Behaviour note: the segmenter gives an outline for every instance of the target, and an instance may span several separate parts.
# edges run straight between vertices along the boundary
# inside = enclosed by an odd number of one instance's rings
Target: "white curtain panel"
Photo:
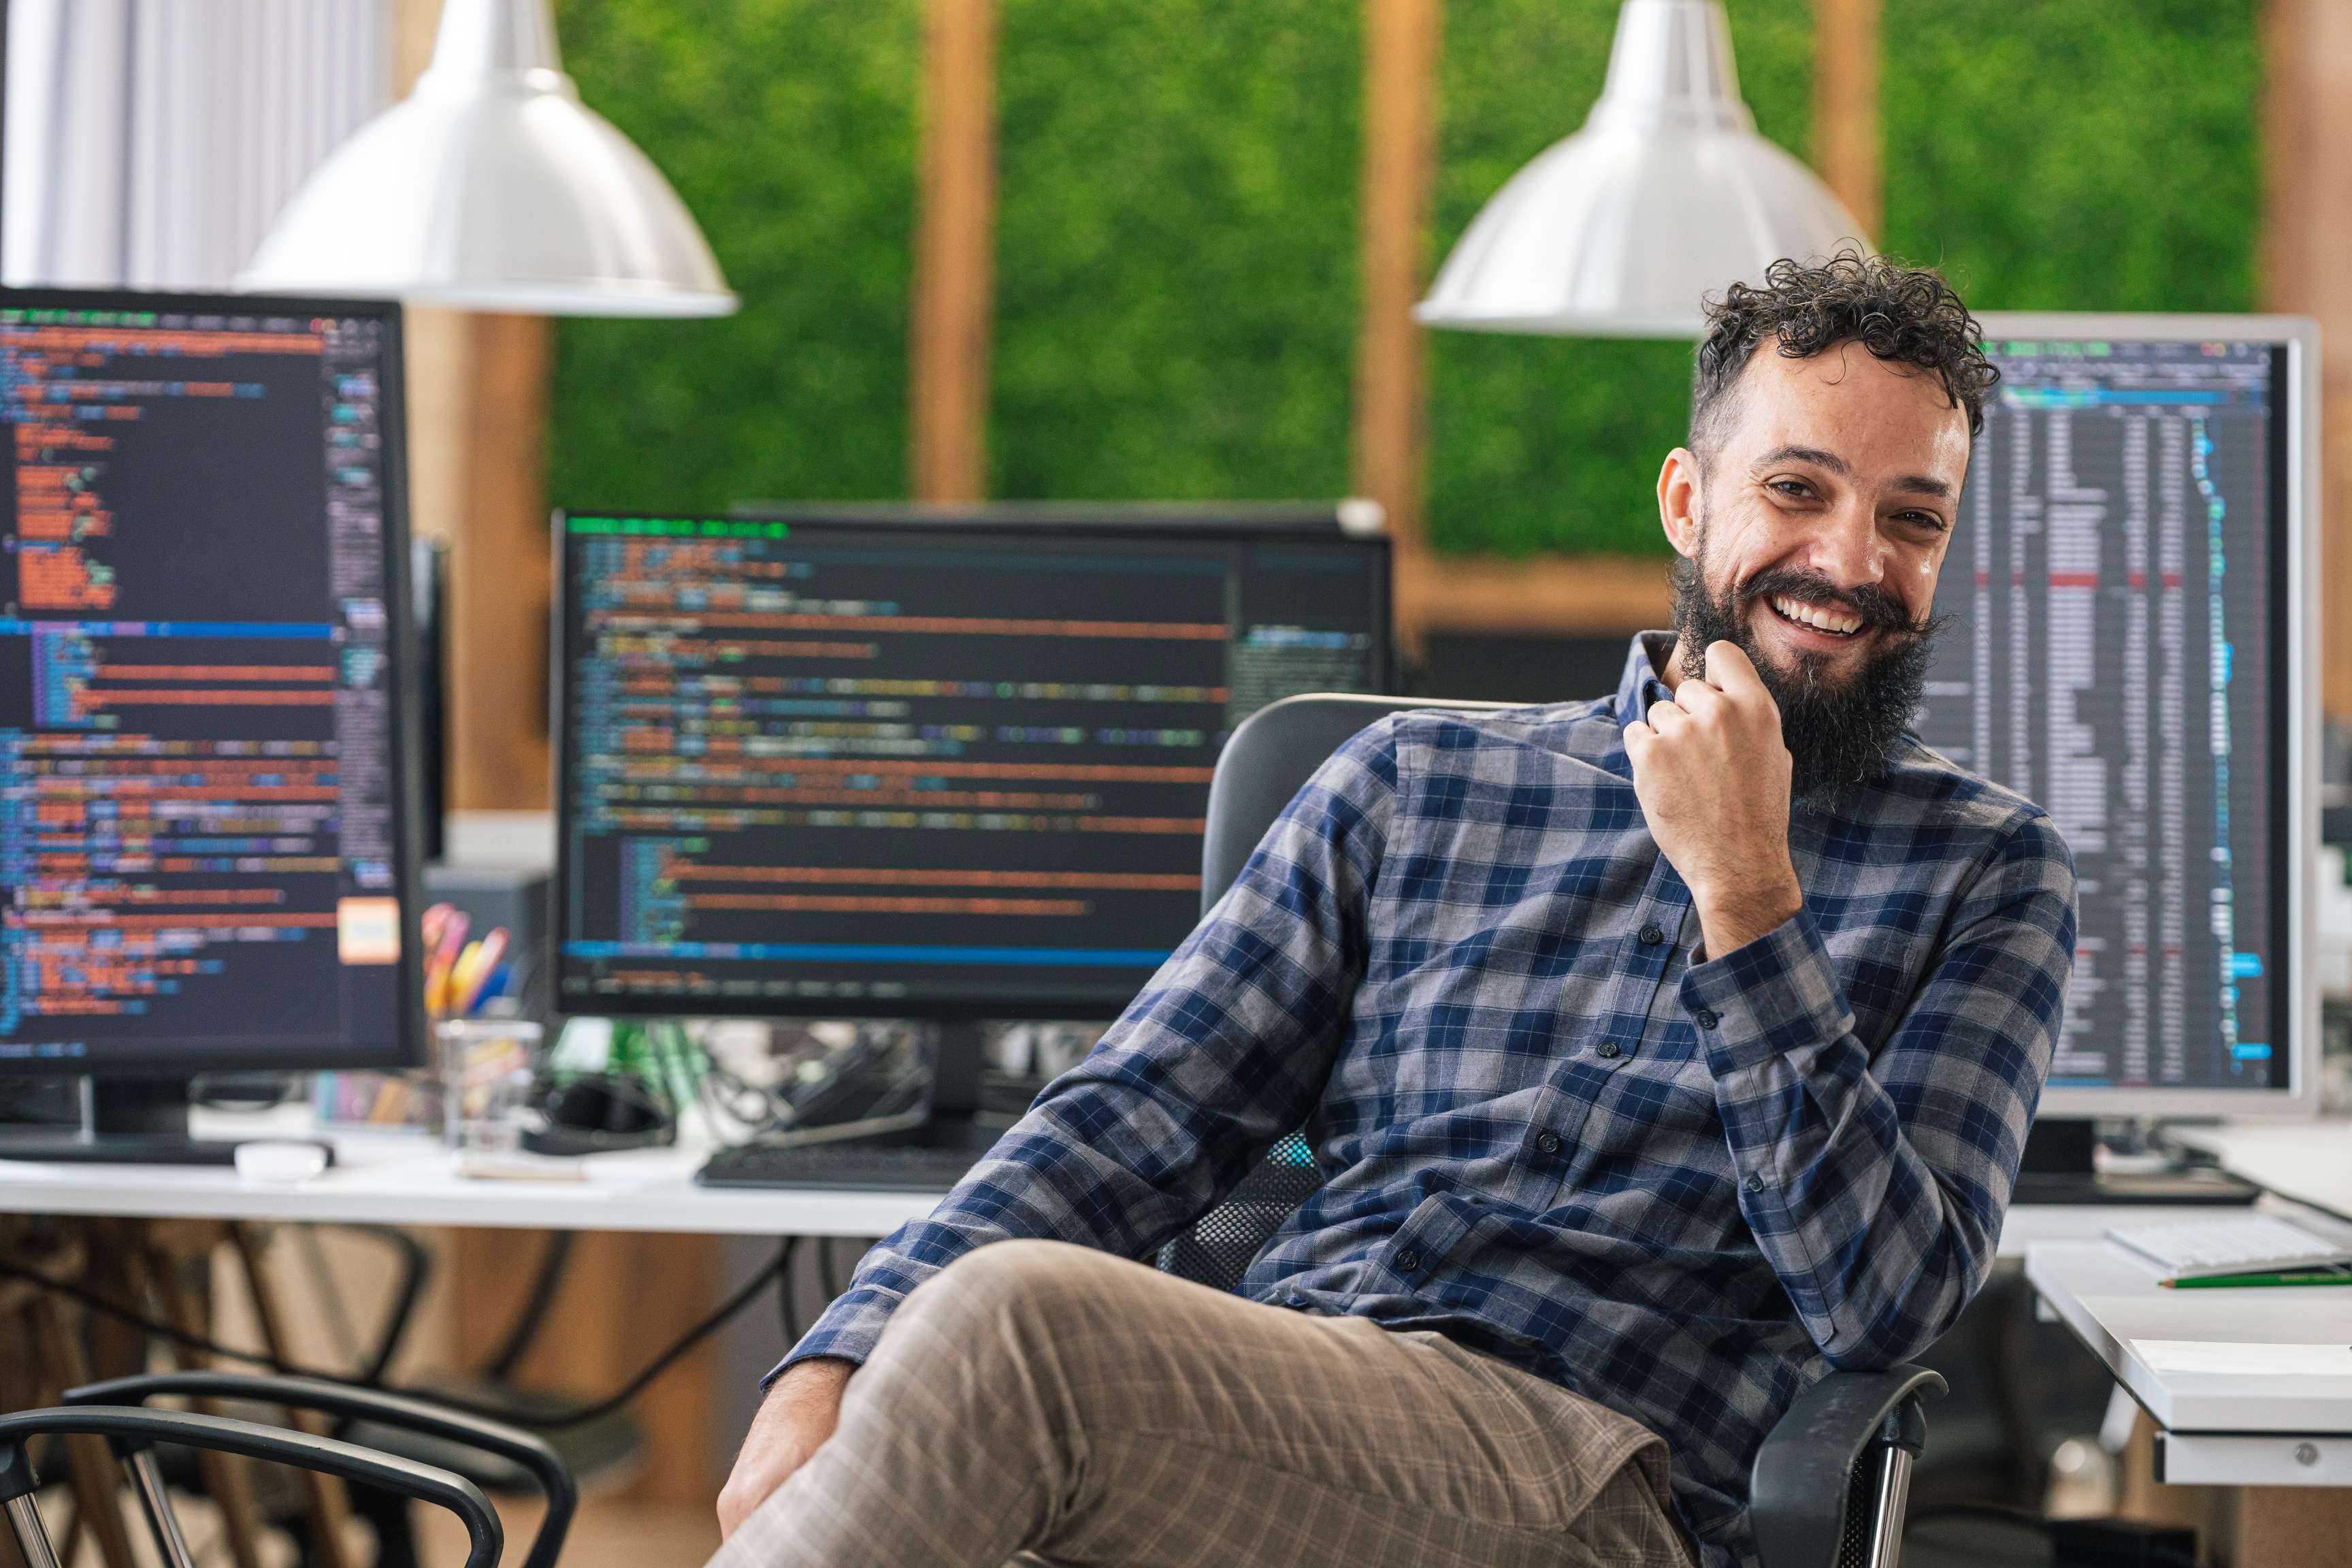
[[[283,204],[324,154],[391,101],[391,0],[8,0],[4,165],[0,163],[0,279],[9,284],[226,289]]]

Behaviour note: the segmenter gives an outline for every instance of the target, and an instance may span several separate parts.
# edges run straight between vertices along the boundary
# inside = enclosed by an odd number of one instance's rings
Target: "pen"
[[[2189,1279],[2168,1279],[2162,1282],[2167,1288],[2184,1289],[2290,1286],[2320,1286],[2352,1285],[2352,1270],[2339,1265],[2318,1269],[2277,1273],[2264,1273]]]

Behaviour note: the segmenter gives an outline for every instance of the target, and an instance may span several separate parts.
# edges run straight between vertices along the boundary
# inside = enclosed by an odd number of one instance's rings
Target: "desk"
[[[2230,1494],[2170,1493],[2148,1500],[2155,1509],[2210,1531],[2221,1520],[2237,1542],[2239,1568],[2311,1568],[2352,1563],[2352,1368],[2344,1368],[2335,1353],[2352,1346],[2352,1291],[2337,1289],[2166,1289],[2157,1268],[2109,1242],[2037,1241],[2027,1248],[2026,1277],[2042,1300],[2106,1366],[2154,1423],[2153,1447],[2136,1441],[2126,1463],[2147,1462],[2160,1488],[2216,1486],[2243,1489]],[[2200,1371],[2150,1345],[2152,1342],[2186,1342],[2200,1347],[2319,1346],[2312,1369],[2268,1373]],[[2344,1234],[2302,1211],[2298,1222]]]
[[[150,1218],[196,1218],[758,1236],[877,1237],[930,1209],[940,1194],[782,1190],[758,1192],[701,1188],[692,1179],[709,1151],[692,1145],[583,1157],[582,1181],[471,1180],[457,1173],[456,1156],[424,1133],[391,1130],[333,1132],[338,1163],[316,1179],[298,1184],[246,1183],[232,1168],[0,1162],[0,1213]],[[193,1128],[200,1138],[315,1136],[307,1109],[289,1107],[260,1116],[197,1112]]]
[[[331,1135],[340,1163],[320,1177],[296,1185],[244,1183],[231,1168],[0,1163],[0,1213],[560,1229],[717,1235],[879,1237],[929,1211],[942,1194],[701,1188],[692,1179],[709,1149],[690,1142],[675,1148],[585,1157],[585,1182],[478,1181],[457,1174],[455,1157],[426,1135],[401,1131],[338,1131]],[[2001,1256],[2019,1258],[2037,1241],[2096,1239],[2118,1215],[2112,1207],[2021,1205],[2012,1209],[2000,1240]],[[315,1136],[307,1109],[288,1107],[260,1115],[197,1111],[193,1123],[197,1136],[221,1138]]]

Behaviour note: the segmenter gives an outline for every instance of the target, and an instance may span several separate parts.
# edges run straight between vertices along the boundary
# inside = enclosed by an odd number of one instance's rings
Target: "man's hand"
[[[731,1536],[743,1521],[813,1455],[832,1434],[838,1421],[843,1392],[856,1364],[837,1359],[815,1358],[794,1364],[772,1385],[753,1421],[729,1479],[719,1496],[717,1509],[723,1539]]]
[[[1729,641],[1717,641],[1706,648],[1706,679],[1685,676],[1671,700],[1659,702],[1623,732],[1637,795],[1658,847],[1690,888],[1708,956],[1720,957],[1768,933],[1799,912],[1803,899],[1788,850],[1792,763],[1782,738],[1778,707],[1745,653]]]

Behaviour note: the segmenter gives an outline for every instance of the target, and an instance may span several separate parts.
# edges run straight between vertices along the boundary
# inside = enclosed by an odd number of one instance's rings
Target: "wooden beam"
[[[551,329],[546,318],[411,309],[404,312],[412,530],[449,545],[448,802],[451,809],[542,809],[549,804],[548,615],[551,595],[543,457],[551,361]],[[394,14],[394,91],[404,95],[429,59],[441,0],[398,0]]]
[[[1441,0],[1366,0],[1361,216],[1361,313],[1357,355],[1351,467],[1353,489],[1381,503],[1397,552],[1398,632],[1407,649],[1417,650],[1422,628],[1412,611],[1428,598],[1413,580],[1429,569],[1423,515],[1426,455],[1424,340],[1410,313],[1422,294],[1434,163]]]
[[[1878,110],[1881,0],[1814,0],[1813,162],[1816,169],[1861,225],[1864,238],[1877,240],[1883,216],[1882,134]]]
[[[2267,0],[2264,22],[2263,191],[2261,244],[2262,303],[2268,309],[2311,315],[2320,322],[2322,347],[2322,597],[2328,605],[2352,605],[2352,274],[2343,264],[2352,247],[2352,10],[2338,0]],[[2295,650],[2295,657],[2320,658],[2326,710],[2333,717],[2352,721],[2352,616],[2337,614],[2322,617],[2319,648]]]
[[[916,500],[940,503],[976,502],[985,495],[995,179],[994,53],[996,24],[995,0],[926,0],[918,219],[910,332],[910,485]]]
[[[406,314],[412,526],[417,533],[442,540],[449,546],[448,799],[453,810],[541,809],[549,805],[548,622],[552,594],[543,462],[552,336],[545,318],[411,309]]]
[[[1399,626],[1412,626],[1418,637],[1435,632],[1534,636],[1620,635],[1671,626],[1672,602],[1668,562],[1643,558],[1544,556],[1527,559],[1431,556],[1423,552],[1413,571],[1398,570],[1396,614]]]

